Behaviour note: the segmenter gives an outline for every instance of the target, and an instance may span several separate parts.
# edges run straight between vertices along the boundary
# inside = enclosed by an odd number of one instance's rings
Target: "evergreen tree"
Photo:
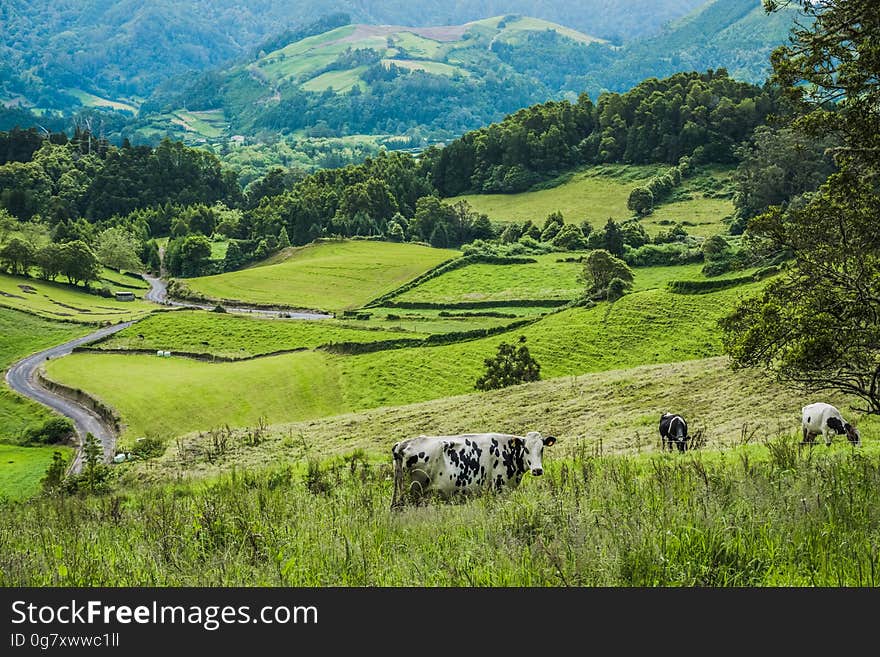
[[[519,336],[519,346],[503,342],[498,345],[495,357],[484,359],[485,371],[483,375],[476,380],[475,387],[479,390],[489,390],[503,388],[511,385],[540,380],[540,365],[531,355],[525,344],[526,336]]]

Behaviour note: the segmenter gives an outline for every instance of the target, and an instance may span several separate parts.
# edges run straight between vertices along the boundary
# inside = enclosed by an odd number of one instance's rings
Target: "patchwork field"
[[[286,251],[256,267],[218,275],[184,280],[186,286],[196,293],[213,299],[336,311],[358,307],[373,299],[393,290],[427,270],[461,254],[457,251],[407,244],[366,241],[328,241]]]
[[[66,284],[16,276],[0,273],[0,306],[21,310],[46,318],[85,323],[115,323],[141,317],[156,309],[155,305],[138,299],[126,302],[91,294]],[[141,293],[135,290],[136,296]]]
[[[271,423],[318,417],[388,405],[400,405],[470,392],[483,368],[483,359],[493,355],[498,344],[524,335],[545,379],[657,363],[674,362],[719,355],[720,349],[715,323],[739,295],[759,288],[761,283],[704,295],[674,295],[663,290],[650,290],[625,296],[616,303],[562,311],[512,333],[441,346],[398,349],[351,356],[333,355],[318,351],[287,354],[238,363],[207,363],[178,358],[106,354],[78,354],[46,364],[50,378],[87,390],[118,410],[127,424],[126,440],[146,433],[169,437],[191,430],[255,424],[262,415]]]

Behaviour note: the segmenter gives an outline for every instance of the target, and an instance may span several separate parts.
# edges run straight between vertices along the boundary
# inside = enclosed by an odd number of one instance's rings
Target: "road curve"
[[[75,347],[89,343],[133,325],[133,320],[103,328],[85,336],[34,354],[12,365],[6,373],[6,381],[11,388],[27,397],[39,402],[73,420],[80,440],[76,455],[69,468],[69,472],[80,472],[82,465],[82,444],[87,432],[91,432],[102,443],[105,461],[110,461],[115,454],[116,432],[93,412],[80,404],[59,395],[43,387],[37,379],[36,374],[40,366],[47,360],[69,355]]]
[[[5,377],[8,385],[17,392],[48,407],[73,420],[79,439],[77,453],[68,470],[73,473],[81,471],[83,459],[83,442],[87,433],[91,433],[102,443],[105,461],[110,462],[115,454],[116,436],[115,431],[93,411],[82,405],[48,390],[39,383],[36,373],[45,361],[69,355],[75,347],[90,343],[120,331],[134,324],[135,320],[104,327],[87,335],[31,355],[12,365],[8,370]],[[142,274],[143,279],[150,284],[150,289],[145,295],[144,299],[159,304],[210,310],[212,306],[174,301],[167,298],[167,285],[161,278]],[[227,307],[226,311],[267,316],[281,316],[292,319],[319,319],[332,318],[332,315],[233,307]]]

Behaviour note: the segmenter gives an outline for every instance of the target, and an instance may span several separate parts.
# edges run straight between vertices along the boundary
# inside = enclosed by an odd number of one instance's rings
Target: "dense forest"
[[[157,146],[113,145],[85,130],[68,135],[16,129],[0,135],[0,204],[8,234],[15,233],[15,225],[32,227],[18,238],[24,241],[42,225],[56,243],[80,242],[97,246],[106,230],[119,227],[129,232],[136,256],[153,268],[159,267],[155,239],[169,237],[167,264],[172,275],[194,275],[234,269],[289,245],[301,245],[324,236],[358,236],[399,241],[410,240],[445,247],[498,239],[527,250],[545,242],[561,248],[601,247],[623,256],[625,246],[640,248],[651,240],[636,220],[620,226],[610,221],[603,231],[591,231],[590,225],[565,225],[561,215],[536,224],[497,227],[463,202],[452,204],[443,199],[468,191],[517,192],[560,172],[595,163],[667,163],[671,168],[634,192],[629,205],[635,214],[645,211],[645,198],[665,195],[694,165],[739,162],[736,230],[765,208],[816,188],[833,168],[822,150],[829,144],[765,125],[769,116],[782,117],[791,110],[775,85],[760,87],[732,80],[723,69],[647,80],[626,94],[603,94],[594,105],[585,95],[576,102],[547,102],[512,114],[503,121],[465,135],[444,148],[432,148],[417,157],[402,152],[382,152],[358,164],[306,173],[277,168],[245,187],[214,153],[165,139]],[[210,261],[212,236],[231,241],[224,261]],[[632,255],[631,262],[658,264],[681,253]],[[9,269],[20,254],[36,253],[37,245],[18,244],[6,261]],[[777,158],[777,175],[761,175],[768,157]],[[679,228],[657,238],[660,242],[681,240],[685,233]]]

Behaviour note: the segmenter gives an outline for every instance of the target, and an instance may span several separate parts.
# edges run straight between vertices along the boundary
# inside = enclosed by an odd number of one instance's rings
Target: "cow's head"
[[[845,423],[844,427],[847,437],[852,444],[859,446],[861,445],[860,434],[857,428],[853,425],[849,423]]]
[[[516,447],[522,450],[522,458],[523,468],[535,476],[539,476],[543,474],[543,467],[542,460],[544,447],[552,446],[556,441],[555,437],[549,436],[545,438],[538,432],[533,431],[526,434],[525,438],[514,438],[511,440],[512,446]]]

